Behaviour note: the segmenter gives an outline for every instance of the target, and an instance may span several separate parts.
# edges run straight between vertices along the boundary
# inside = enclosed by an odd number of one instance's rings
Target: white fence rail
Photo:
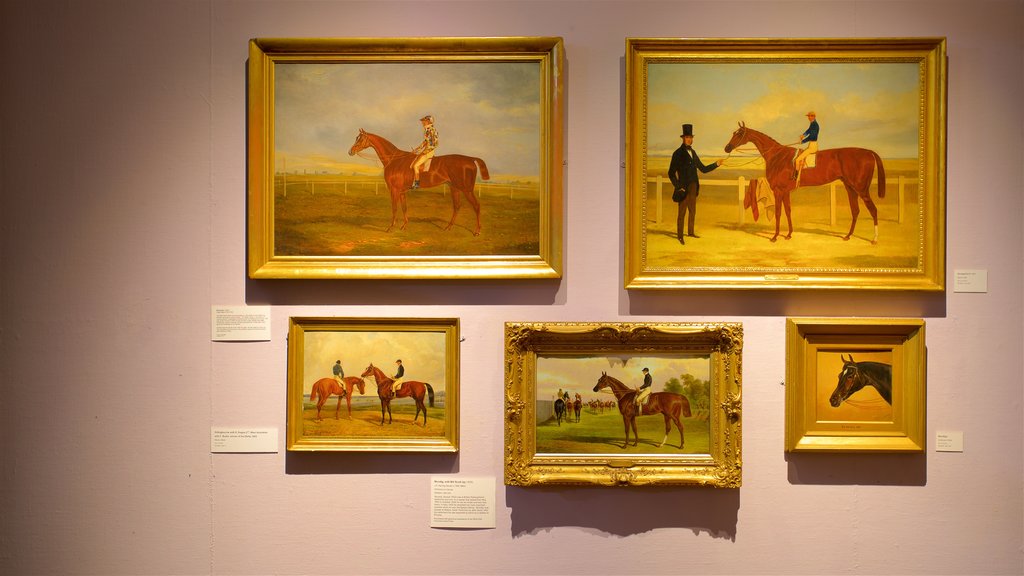
[[[709,186],[720,186],[736,188],[737,193],[737,223],[741,224],[745,223],[744,199],[746,190],[749,180],[741,176],[735,179],[702,179],[700,183],[702,187]],[[655,187],[655,221],[660,224],[663,220],[663,185],[668,185],[669,195],[672,190],[671,181],[666,177],[659,176],[646,179],[648,184],[654,183]],[[901,175],[896,178],[897,182],[898,202],[898,222],[902,224],[905,218],[905,192],[909,179]],[[829,184],[830,204],[830,224],[835,227],[837,219],[837,192],[840,182],[834,181]],[[873,179],[872,183],[877,189],[877,179]],[[890,187],[886,185],[887,193]]]
[[[344,195],[349,194],[349,186],[364,187],[373,186],[374,195],[378,195],[382,192],[388,192],[385,182],[380,179],[364,179],[311,177],[291,174],[278,174],[275,179],[275,191],[280,190],[284,196],[288,196],[288,191],[297,187],[304,189],[308,188],[311,195],[316,195],[317,191],[336,190],[340,188]],[[480,199],[486,190],[489,195],[507,194],[510,199],[516,198],[517,192],[519,196],[535,194],[537,189],[533,187],[521,186],[510,184],[483,182],[478,181],[475,186],[475,194]],[[444,195],[450,194],[450,186],[446,183],[439,187]]]

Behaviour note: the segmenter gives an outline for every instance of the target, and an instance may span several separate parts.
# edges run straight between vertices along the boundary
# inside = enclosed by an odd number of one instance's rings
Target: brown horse
[[[662,447],[665,443],[671,428],[670,422],[674,422],[680,433],[680,450],[684,445],[684,429],[680,419],[680,414],[686,417],[692,416],[689,402],[686,397],[680,394],[665,392],[651,393],[643,408],[643,415],[663,414],[665,426],[665,435],[658,447]],[[593,389],[594,393],[609,387],[617,401],[618,407],[623,419],[626,437],[623,449],[627,448],[630,427],[632,428],[635,447],[638,443],[636,420],[637,415],[635,402],[638,391],[630,388],[620,381],[603,372]]]
[[[433,157],[429,162],[429,169],[420,173],[421,186],[427,188],[446,183],[451,184],[453,209],[451,218],[444,230],[451,230],[461,206],[461,202],[463,195],[476,212],[476,224],[473,234],[478,236],[481,230],[480,213],[481,209],[479,201],[474,192],[478,165],[482,180],[489,180],[489,173],[486,165],[481,158],[451,154]],[[392,220],[387,232],[394,227],[399,206],[402,210],[403,222],[400,228],[404,230],[408,222],[406,194],[411,187],[414,177],[412,165],[418,156],[412,152],[401,150],[385,138],[360,129],[355,141],[349,151],[350,156],[367,148],[373,148],[384,167],[384,178],[390,192],[392,205]]]
[[[891,364],[867,361],[855,362],[851,353],[848,360],[840,355],[844,365],[838,376],[837,386],[830,398],[830,405],[837,409],[843,401],[847,400],[849,396],[867,386],[875,387],[879,394],[888,404],[892,405],[892,368]]]
[[[351,397],[354,388],[358,388],[360,395],[365,394],[365,383],[361,378],[353,377],[347,377],[343,378],[345,385],[344,389],[333,376],[317,380],[313,385],[310,395],[310,402],[317,402],[317,412],[316,421],[321,420],[321,409],[331,395],[338,395],[338,399],[335,418],[339,419],[340,406],[342,398],[345,398],[347,405],[349,418],[351,418]]]
[[[392,390],[393,379],[385,375],[383,371],[371,363],[362,374],[363,378],[373,376],[378,388],[378,393],[381,403],[382,418],[380,424],[384,425],[384,415],[386,410],[389,424],[392,423],[390,404],[393,398],[412,397],[416,404],[416,412],[413,422],[415,424],[421,411],[424,417],[424,428],[427,424],[427,412],[423,397],[427,396],[430,407],[434,407],[434,392],[432,387],[429,383],[407,380],[403,381],[398,390],[396,395]]]
[[[779,234],[781,212],[784,207],[790,231],[784,238],[791,239],[793,230],[790,193],[799,186],[812,186],[826,184],[839,179],[847,190],[852,219],[849,231],[843,240],[849,240],[854,231],[859,213],[858,196],[864,203],[874,221],[874,235],[871,243],[876,244],[878,240],[878,219],[876,207],[868,192],[876,166],[878,171],[878,197],[885,198],[885,176],[883,164],[878,154],[871,150],[851,147],[822,150],[816,153],[816,166],[812,168],[805,167],[801,172],[799,180],[795,179],[793,161],[797,151],[795,147],[783,145],[765,134],[746,127],[741,121],[738,127],[725,147],[727,153],[744,144],[753,143],[765,161],[766,177],[775,197],[775,232],[770,241],[775,242]]]

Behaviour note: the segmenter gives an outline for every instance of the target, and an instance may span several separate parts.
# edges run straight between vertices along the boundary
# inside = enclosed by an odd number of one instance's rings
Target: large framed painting
[[[257,38],[249,42],[248,81],[248,273],[251,278],[320,278],[383,279],[558,278],[562,271],[564,72],[563,41],[559,38],[413,38],[285,39]]]
[[[696,324],[684,323],[507,323],[505,329],[505,484],[519,486],[553,484],[624,485],[683,484],[735,488],[741,485],[741,375],[742,325],[735,323]]]
[[[458,450],[459,430],[459,320],[452,318],[358,318],[292,317],[289,324],[287,401],[287,449],[293,451],[395,451],[454,452]]]
[[[625,286],[634,289],[714,288],[839,289],[942,291],[945,287],[945,186],[947,66],[944,38],[840,39],[677,39],[633,38],[626,40],[626,143]]]
[[[925,322],[919,319],[862,319],[788,318],[787,323],[786,435],[786,452],[834,452],[857,451],[886,452],[920,452],[925,449],[926,407],[925,393],[926,373]]]

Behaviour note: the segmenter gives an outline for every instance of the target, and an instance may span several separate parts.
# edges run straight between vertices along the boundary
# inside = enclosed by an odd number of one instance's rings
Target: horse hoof
[[[876,240],[872,240],[871,243],[873,245],[877,245],[878,243],[878,241]]]
[[[784,237],[785,240],[789,240],[791,239],[791,235],[788,235]]]
[[[775,243],[777,241],[777,237],[772,237],[770,240],[770,242]]]
[[[850,236],[847,236],[843,237],[844,242],[845,241],[848,241],[850,238]]]

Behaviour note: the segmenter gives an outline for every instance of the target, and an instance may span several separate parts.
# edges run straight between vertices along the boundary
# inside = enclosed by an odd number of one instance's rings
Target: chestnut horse
[[[421,411],[424,417],[424,428],[427,424],[427,412],[423,397],[427,396],[430,407],[434,407],[434,391],[430,383],[408,380],[403,381],[395,395],[392,390],[393,379],[387,376],[382,370],[371,363],[362,374],[362,377],[373,376],[378,388],[378,393],[381,403],[382,418],[380,424],[384,424],[385,409],[388,417],[388,424],[392,423],[390,404],[393,398],[412,397],[416,404],[416,412],[413,422],[415,424]]]
[[[662,447],[665,443],[671,428],[670,422],[674,422],[680,433],[680,450],[684,445],[684,429],[680,419],[680,414],[686,417],[692,416],[689,402],[686,397],[680,394],[665,392],[657,392],[651,394],[643,407],[643,415],[663,414],[665,426],[665,435],[658,447]],[[627,386],[617,379],[602,371],[602,375],[598,380],[592,391],[597,392],[605,388],[609,388],[616,399],[623,419],[626,437],[623,449],[627,448],[630,427],[634,435],[634,446],[638,445],[638,438],[636,420],[637,415],[635,402],[638,391]]]
[[[318,379],[313,385],[310,395],[310,402],[316,402],[317,406],[317,413],[316,420],[321,421],[321,410],[323,406],[332,394],[338,395],[338,399],[335,418],[339,419],[340,404],[343,397],[346,399],[349,418],[351,418],[351,398],[353,389],[357,387],[360,394],[365,394],[365,383],[361,378],[353,377],[347,377],[343,378],[345,385],[344,390],[334,377],[331,377]]]
[[[451,186],[453,209],[451,218],[444,230],[450,230],[453,226],[464,196],[476,213],[476,224],[473,234],[478,236],[481,230],[480,213],[481,209],[479,201],[474,192],[478,165],[482,180],[489,180],[489,173],[486,165],[482,159],[462,155],[451,154],[432,157],[428,164],[430,169],[420,172],[421,187],[428,188],[448,182]],[[349,151],[350,156],[368,148],[373,148],[384,167],[384,179],[390,192],[392,207],[392,219],[387,231],[391,231],[395,224],[399,206],[401,207],[403,222],[400,228],[404,230],[408,222],[406,194],[411,187],[414,177],[412,165],[418,156],[412,152],[399,149],[387,139],[360,129],[355,141]]]
[[[580,420],[581,412],[583,403],[581,395],[576,392],[573,407],[575,414],[575,421],[578,423]]]
[[[854,393],[869,385],[874,387],[887,403],[892,404],[892,365],[883,363],[867,361],[861,362],[855,362],[851,353],[848,360],[841,357],[843,361],[843,367],[839,374],[837,386],[829,400],[831,406],[837,408]]]
[[[738,127],[725,147],[727,153],[744,144],[753,143],[765,161],[766,177],[775,197],[775,232],[770,241],[775,242],[780,232],[781,211],[784,207],[790,231],[784,238],[791,239],[793,230],[790,193],[799,186],[812,186],[826,184],[839,179],[847,190],[852,219],[849,231],[843,240],[849,240],[854,231],[859,213],[858,196],[864,203],[874,222],[874,234],[871,244],[878,244],[878,219],[876,207],[868,192],[876,166],[878,171],[878,197],[885,198],[885,176],[883,164],[878,154],[872,150],[851,147],[822,150],[816,153],[816,166],[812,168],[806,167],[802,170],[799,181],[795,178],[793,161],[797,151],[795,147],[783,145],[765,134],[746,127],[741,121]]]

